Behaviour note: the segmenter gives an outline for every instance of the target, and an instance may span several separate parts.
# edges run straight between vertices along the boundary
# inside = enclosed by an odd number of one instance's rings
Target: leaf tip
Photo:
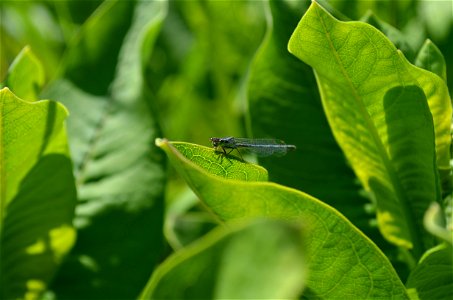
[[[449,228],[442,216],[442,211],[441,207],[437,202],[433,202],[430,206],[425,213],[423,221],[425,227],[428,232],[437,237],[447,242],[453,246],[453,228]]]
[[[9,93],[7,92],[11,93],[10,89],[8,87],[4,87],[0,89],[0,92],[2,92]]]
[[[155,145],[161,148],[163,146],[168,143],[168,140],[165,138],[156,138],[155,141]]]

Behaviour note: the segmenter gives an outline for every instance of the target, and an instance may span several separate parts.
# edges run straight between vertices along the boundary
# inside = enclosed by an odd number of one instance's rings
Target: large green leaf
[[[374,215],[364,210],[368,200],[363,197],[357,180],[335,140],[324,113],[312,68],[296,58],[287,51],[287,43],[302,14],[304,2],[282,1],[269,1],[271,17],[269,20],[267,37],[261,46],[251,66],[248,95],[250,119],[252,135],[256,137],[275,137],[297,145],[297,150],[284,157],[260,159],[260,163],[269,171],[270,180],[308,193],[336,208],[378,245],[391,259],[393,264],[397,263],[395,247],[385,240],[376,227],[369,226]]]
[[[192,191],[185,186],[185,191],[172,203],[166,207],[165,234],[169,243],[174,249],[178,249],[205,233],[218,223],[216,219],[209,213],[204,210],[196,209],[195,205],[199,203],[198,198],[194,195]],[[217,174],[228,178],[249,181],[266,181],[268,177],[267,171],[263,168],[254,164],[238,164],[239,157],[231,156],[226,158],[221,155],[214,157],[209,157],[208,153],[212,153],[213,149],[205,147],[194,147],[194,145],[182,142],[173,142],[173,146],[199,164],[210,170],[213,174]],[[174,185],[172,187],[168,189],[174,189]]]
[[[305,273],[306,265],[301,227],[294,224],[278,221],[263,220],[240,224],[229,224],[216,229],[193,244],[169,257],[155,272],[141,295],[140,299],[262,299],[287,299],[296,298],[302,290],[306,277]]]
[[[388,260],[376,246],[344,217],[333,208],[314,198],[302,192],[270,182],[256,181],[246,181],[230,179],[213,174],[205,164],[198,164],[199,160],[191,160],[180,152],[168,141],[159,139],[155,142],[166,152],[174,166],[204,203],[218,216],[223,220],[237,220],[261,217],[275,218],[302,222],[307,229],[306,242],[307,248],[306,253],[309,263],[309,277],[307,281],[308,296],[327,298],[384,298],[395,297],[406,298],[405,289]],[[212,150],[204,155],[204,160],[217,160],[221,155]],[[241,166],[242,162],[232,159],[231,162]],[[195,151],[199,146],[186,144]]]
[[[267,37],[256,56],[251,68],[248,94],[251,130],[254,137],[270,137],[282,139],[297,146],[297,151],[280,158],[266,158],[259,161],[270,172],[270,180],[285,185],[296,188],[312,195],[335,207],[361,228],[367,228],[370,216],[365,214],[364,206],[357,203],[365,203],[364,198],[359,196],[359,187],[354,174],[347,164],[343,154],[335,141],[321,105],[319,94],[311,67],[296,58],[287,51],[286,46],[303,10],[301,5],[294,6],[294,1],[269,1],[271,16],[269,20]]]
[[[416,58],[414,64],[419,67],[432,72],[436,74],[440,77],[446,82],[447,80],[447,74],[445,58],[441,52],[435,44],[431,40],[427,39],[422,46],[419,51]],[[451,168],[444,168],[439,170],[440,172],[440,177],[442,180],[442,190],[444,194],[450,194],[453,189],[453,182],[451,176]]]
[[[442,244],[427,251],[411,274],[406,285],[409,290],[413,290],[419,297],[419,299],[447,299],[451,298],[453,287],[453,248],[448,244]]]
[[[164,157],[152,142],[158,133],[152,102],[153,98],[147,95],[143,75],[143,69],[148,60],[157,34],[166,12],[167,3],[163,1],[105,1],[83,26],[79,38],[72,46],[66,56],[64,78],[54,83],[46,93],[54,98],[63,100],[72,114],[68,121],[68,129],[74,161],[79,197],[75,222],[79,232],[79,238],[70,258],[63,267],[53,287],[58,296],[65,298],[133,298],[139,294],[161,254],[164,246],[162,232],[164,177]]]
[[[430,72],[412,66],[384,35],[367,24],[359,22],[341,22],[335,19],[314,1],[296,29],[289,43],[289,51],[314,68],[322,98],[324,109],[335,137],[366,190],[371,191],[378,204],[378,220],[381,231],[388,240],[399,246],[413,250],[415,257],[419,258],[424,250],[432,246],[432,241],[423,228],[422,217],[431,201],[440,200],[440,193],[437,169],[449,169],[449,157],[451,108],[447,89],[443,80]]]
[[[76,196],[75,186],[71,163],[69,156],[64,121],[67,116],[67,110],[60,104],[50,101],[27,102],[16,97],[7,87],[0,91],[0,275],[0,295],[1,299],[37,298],[46,288],[50,280],[54,275],[64,256],[71,248],[75,240],[75,231],[72,225]],[[13,86],[26,95],[31,95],[36,91],[28,84],[33,79],[22,73],[24,86],[18,83]],[[29,64],[26,60],[17,63]],[[17,71],[10,71],[12,75]]]

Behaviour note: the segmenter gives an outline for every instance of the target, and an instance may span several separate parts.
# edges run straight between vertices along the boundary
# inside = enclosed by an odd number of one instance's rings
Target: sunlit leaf
[[[38,100],[38,95],[40,92],[44,83],[45,77],[43,68],[40,62],[31,51],[29,47],[25,47],[18,55],[10,67],[4,85],[8,87],[16,96],[29,101]]]
[[[268,177],[267,170],[256,164],[244,163],[237,157],[232,155],[226,156],[221,152],[217,152],[212,148],[204,147],[194,144],[182,142],[172,142],[172,145],[180,152],[194,162],[211,173],[220,176],[230,179],[233,179],[247,181],[267,181]]]
[[[368,223],[371,216],[365,213],[364,207],[366,200],[358,194],[360,188],[354,175],[335,140],[324,113],[312,68],[296,58],[287,51],[287,43],[304,10],[304,2],[284,1],[269,1],[270,14],[267,37],[261,46],[253,62],[248,87],[248,95],[252,135],[257,138],[268,137],[277,138],[296,145],[298,149],[284,157],[260,159],[260,163],[269,171],[270,180],[308,193],[333,206],[347,216],[354,224],[362,229],[368,230],[367,234],[373,235]],[[381,234],[374,228],[374,237]]]
[[[451,107],[445,83],[433,73],[411,66],[383,34],[367,24],[359,22],[339,22],[314,1],[296,29],[289,43],[289,49],[292,53],[315,69],[324,109],[335,137],[366,190],[371,191],[377,202],[378,208],[377,216],[381,231],[388,240],[399,246],[413,250],[415,257],[420,257],[424,250],[432,246],[433,242],[423,228],[422,217],[431,201],[441,201],[437,169],[449,168],[449,160]],[[436,162],[435,150],[437,154],[437,167]]]
[[[7,87],[0,91],[0,275],[0,295],[1,299],[38,298],[54,275],[64,256],[71,248],[75,240],[75,231],[72,225],[76,196],[75,186],[68,149],[64,121],[68,114],[66,109],[60,104],[50,101],[27,102],[16,97]],[[28,95],[35,92],[25,79],[23,86],[14,85],[17,89]]]
[[[299,221],[307,228],[306,242],[307,248],[306,252],[309,262],[307,286],[307,295],[328,298],[338,298],[353,297],[357,298],[396,297],[404,298],[406,294],[404,287],[388,260],[377,247],[346,219],[333,208],[306,194],[271,182],[254,182],[230,179],[209,173],[209,170],[198,164],[199,160],[192,160],[180,153],[170,142],[159,139],[155,142],[166,152],[171,162],[193,190],[207,206],[213,212],[222,220],[239,220],[263,217]],[[205,153],[205,160],[216,159],[216,152]],[[201,146],[191,144],[185,145],[195,150]]]

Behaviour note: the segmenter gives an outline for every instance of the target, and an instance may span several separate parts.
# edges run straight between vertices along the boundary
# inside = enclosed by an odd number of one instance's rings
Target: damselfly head
[[[233,144],[234,138],[232,137],[227,137],[221,138],[214,137],[210,138],[211,141],[213,146],[215,147],[219,147],[226,146]]]
[[[219,138],[214,137],[210,138],[210,140],[213,146],[216,147],[219,145],[220,139],[220,138]]]

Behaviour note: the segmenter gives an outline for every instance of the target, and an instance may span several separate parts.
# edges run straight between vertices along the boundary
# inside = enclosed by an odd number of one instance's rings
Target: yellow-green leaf
[[[19,97],[28,101],[33,101],[38,100],[38,95],[45,81],[45,77],[44,70],[40,62],[33,53],[29,47],[25,47],[17,56],[9,68],[6,80],[4,84],[7,87]]]
[[[210,173],[226,178],[247,181],[268,181],[268,175],[267,170],[256,164],[244,163],[234,156],[226,156],[222,153],[216,152],[214,149],[194,144],[182,142],[172,142],[172,145],[182,154],[196,164]]]
[[[227,221],[267,217],[302,222],[307,229],[307,234],[306,238],[307,250],[306,254],[310,263],[307,285],[309,295],[327,298],[390,298],[406,298],[406,291],[395,271],[387,259],[377,247],[341,214],[331,207],[305,193],[270,182],[236,180],[213,174],[193,162],[166,140],[157,139],[155,143],[166,152],[171,162],[202,201],[221,219]]]
[[[314,68],[325,112],[335,137],[365,189],[372,193],[378,204],[378,220],[381,232],[390,242],[413,251],[416,258],[433,245],[433,241],[423,228],[422,217],[431,201],[440,201],[440,188],[437,169],[449,169],[449,160],[451,107],[447,89],[443,80],[434,74],[411,65],[385,36],[370,25],[360,22],[341,22],[335,19],[318,4],[313,2],[294,32],[289,43],[289,51]]]
[[[15,96],[7,87],[0,91],[0,275],[0,295],[1,299],[36,298],[46,289],[48,283],[54,275],[64,256],[71,248],[75,240],[75,233],[72,222],[76,200],[76,193],[71,161],[69,155],[64,121],[68,114],[66,110],[61,104],[51,101],[26,102]]]

